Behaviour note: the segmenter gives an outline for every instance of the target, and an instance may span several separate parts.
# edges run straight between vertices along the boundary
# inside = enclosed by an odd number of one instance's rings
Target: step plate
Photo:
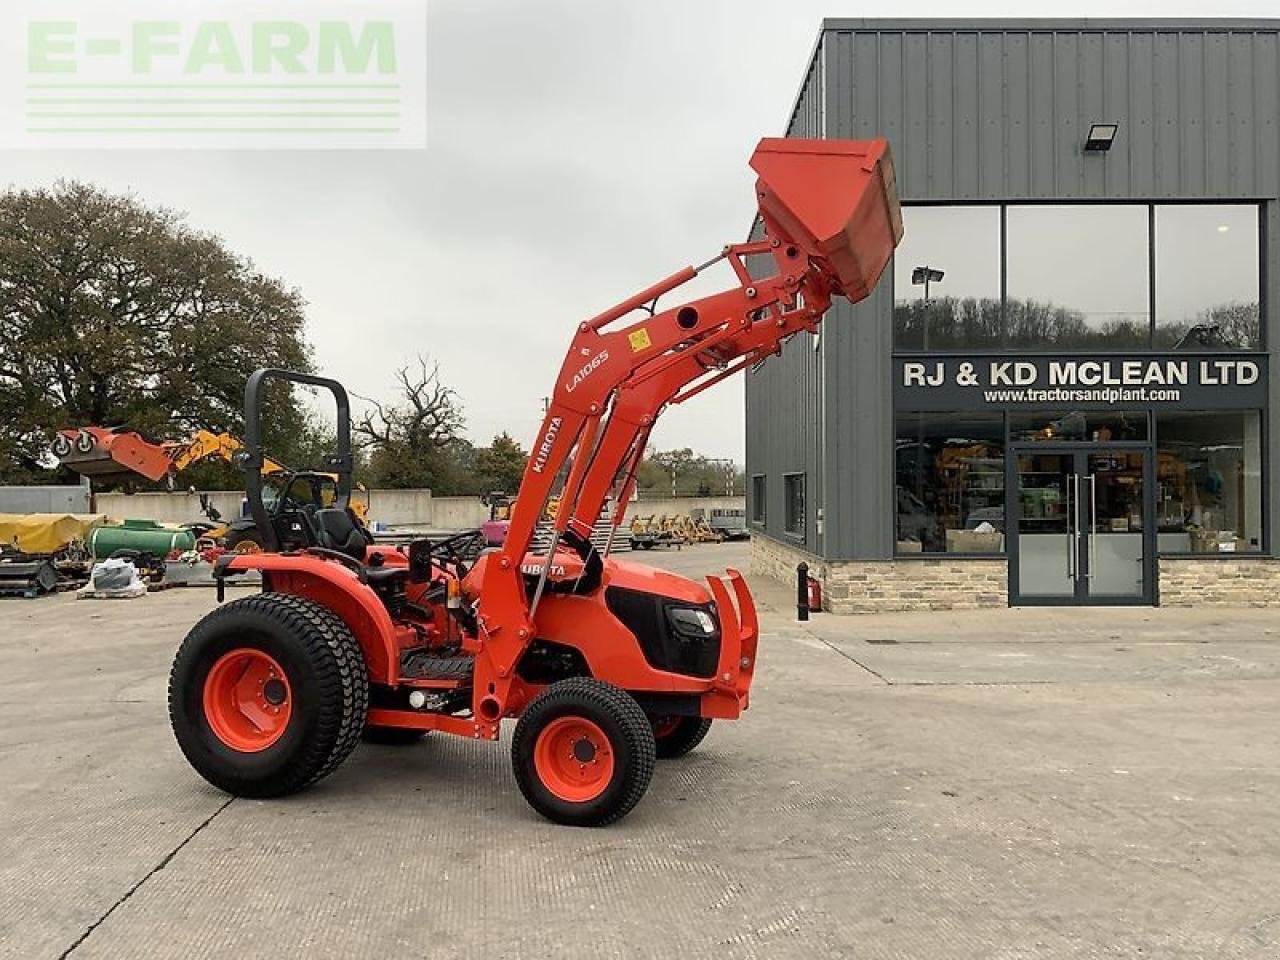
[[[401,677],[406,680],[454,681],[460,684],[470,682],[474,671],[474,657],[467,655],[442,656],[438,651],[422,648],[406,650],[402,655],[400,669]]]

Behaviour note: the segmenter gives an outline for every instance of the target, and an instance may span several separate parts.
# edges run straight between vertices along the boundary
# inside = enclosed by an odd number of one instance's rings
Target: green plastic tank
[[[137,519],[126,519],[121,526],[100,526],[93,530],[90,540],[90,547],[93,557],[99,560],[108,558],[117,550],[134,550],[151,554],[163,558],[172,551],[186,551],[194,548],[196,537],[191,531],[164,526],[154,521]]]

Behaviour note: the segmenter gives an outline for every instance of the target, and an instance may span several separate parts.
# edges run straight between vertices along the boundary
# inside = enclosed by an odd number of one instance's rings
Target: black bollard
[[[797,575],[797,616],[799,621],[805,621],[809,620],[808,583],[808,565],[801,560],[796,569]]]

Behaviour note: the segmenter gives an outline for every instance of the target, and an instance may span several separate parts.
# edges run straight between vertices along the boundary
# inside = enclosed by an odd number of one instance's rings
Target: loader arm
[[[244,450],[244,445],[240,440],[228,433],[215,434],[206,430],[197,430],[190,439],[176,449],[172,455],[172,469],[175,474],[206,460],[215,458],[236,465],[236,456]],[[282,464],[264,456],[261,473],[265,475],[285,473],[289,472],[289,468]]]
[[[534,441],[502,551],[485,569],[476,619],[484,643],[478,644],[475,680],[479,697],[478,720],[493,721],[504,715],[515,666],[536,632],[537,610],[556,551],[563,543],[588,559],[590,530],[611,490],[620,495],[620,513],[655,420],[667,404],[682,401],[779,351],[784,340],[802,330],[816,330],[834,294],[856,302],[871,293],[903,231],[886,141],[764,140],[758,146],[751,163],[758,175],[757,198],[766,236],[761,240],[731,245],[700,268],[687,267],[577,327],[539,433]],[[568,471],[553,524],[552,540],[534,590],[527,591],[521,570],[539,516],[565,465]],[[735,287],[657,312],[657,300],[722,260],[729,262],[739,283]],[[772,274],[753,279],[746,258],[759,257],[772,264]],[[643,309],[641,319],[625,319]]]

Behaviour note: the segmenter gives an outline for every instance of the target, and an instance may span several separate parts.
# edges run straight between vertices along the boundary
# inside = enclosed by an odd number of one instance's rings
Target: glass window
[[[785,507],[784,528],[787,533],[803,537],[805,530],[805,474],[786,474],[784,478],[784,491]]]
[[[1175,412],[1159,414],[1156,421],[1158,546],[1161,552],[1219,553],[1261,550],[1262,544],[1261,437],[1258,411],[1213,413]]]
[[[1076,441],[1111,442],[1146,441],[1148,432],[1148,420],[1146,411],[1119,412],[1103,411],[1081,411],[1065,412],[1056,412],[1010,414],[1010,436],[1017,441],[1067,442]]]
[[[908,207],[903,208],[904,235],[894,257],[894,306],[895,346],[900,349],[929,350],[999,347],[1001,340],[1000,291],[1000,208],[996,206]]]
[[[1260,289],[1258,207],[1254,205],[1163,205],[1155,207],[1156,341],[1157,348],[1199,350],[1260,349],[1259,293]]]
[[[897,418],[896,455],[897,549],[900,553],[998,553],[1004,550],[1004,425],[1000,415],[904,414]]]
[[[1007,298],[1005,312],[1009,346],[1037,349],[1146,349],[1150,343],[1149,207],[1142,205],[1047,205],[1043,206],[1010,206],[1007,210]]]
[[[764,475],[753,475],[751,479],[751,518],[754,523],[764,524],[766,519],[766,479]]]

